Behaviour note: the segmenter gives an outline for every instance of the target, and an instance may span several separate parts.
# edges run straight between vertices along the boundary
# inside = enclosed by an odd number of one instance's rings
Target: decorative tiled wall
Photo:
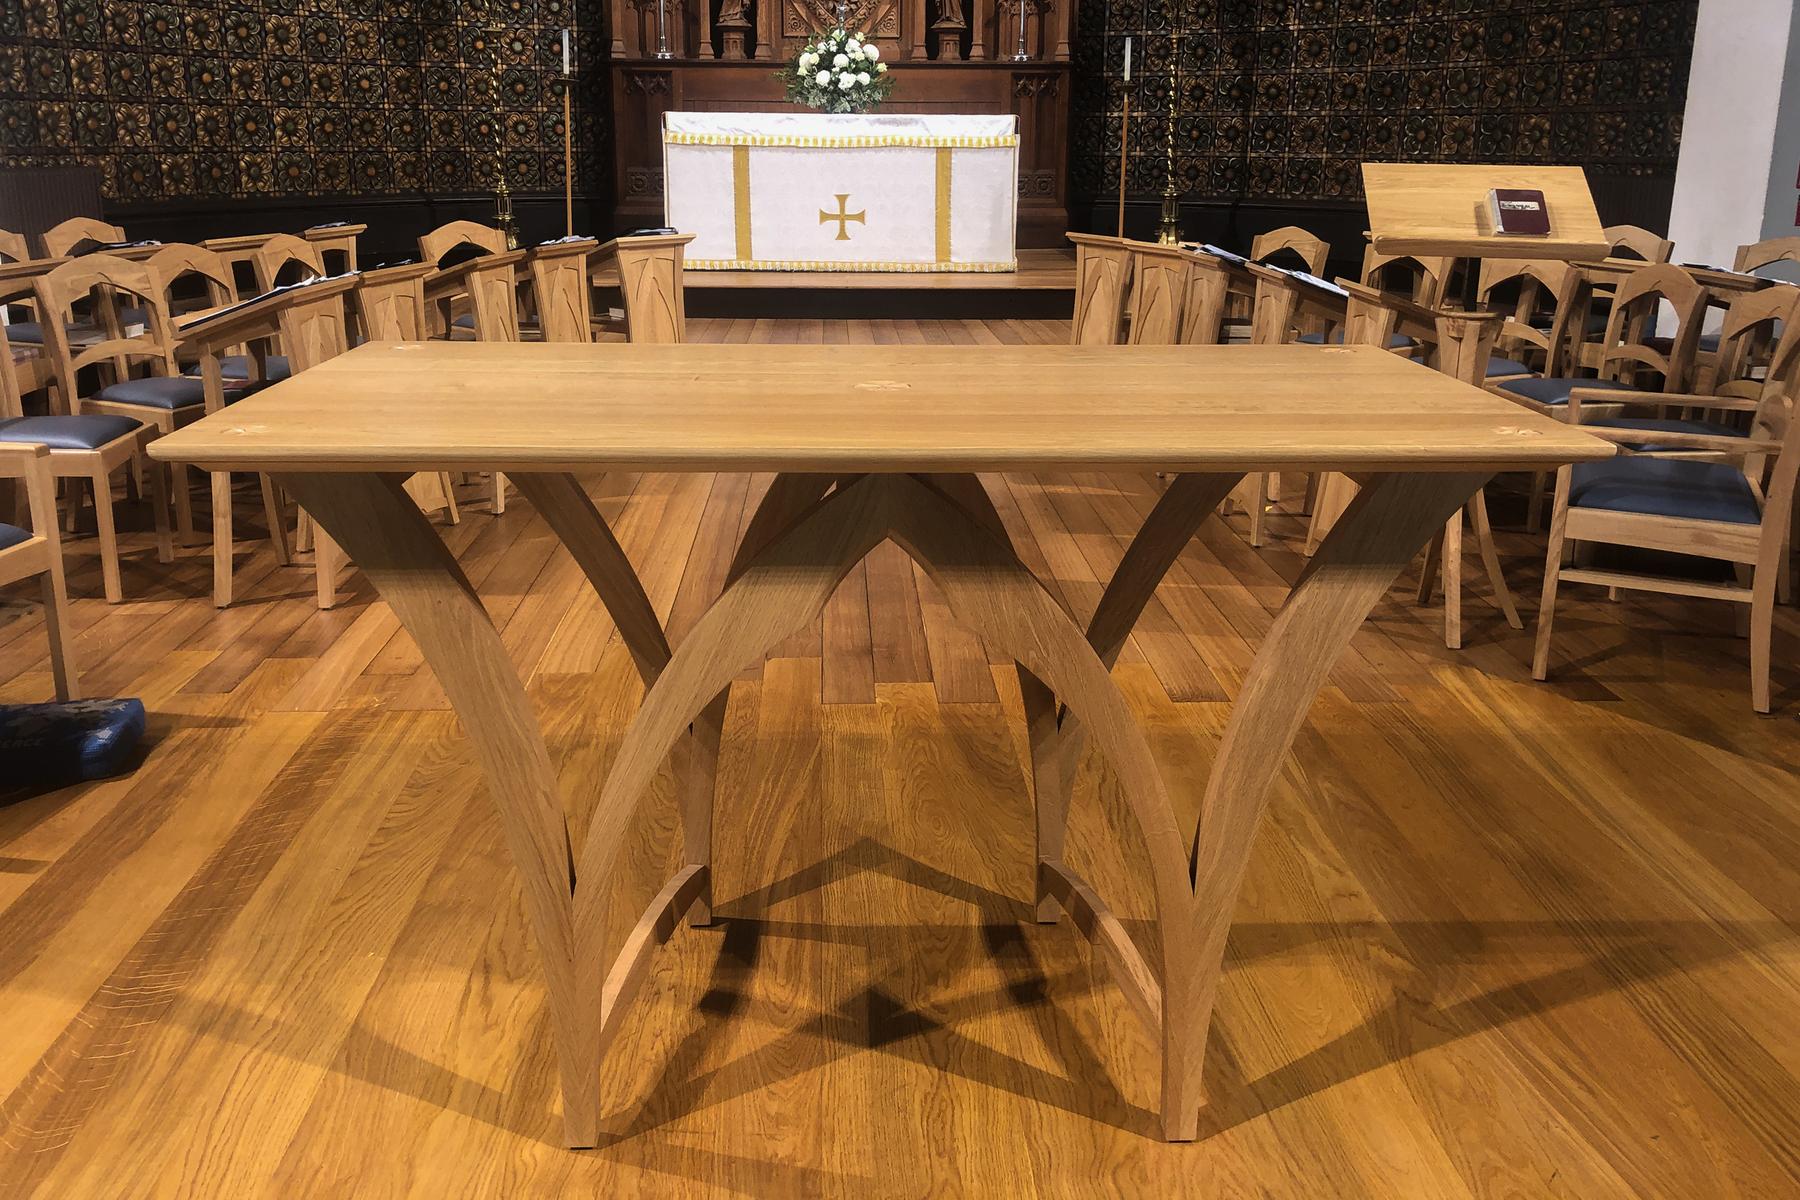
[[[483,193],[493,188],[496,141],[514,191],[560,190],[562,182],[561,28],[596,29],[598,0],[192,0],[178,4],[138,0],[0,0],[0,159],[23,164],[94,163],[102,168],[107,199],[128,204],[206,197]],[[576,81],[577,188],[603,185],[604,129],[588,99],[606,94],[600,77]],[[580,33],[580,59],[597,66],[598,38]]]
[[[1251,197],[1300,201],[1360,197],[1359,164],[1366,159],[1580,163],[1601,174],[1673,176],[1698,0],[1091,0],[1078,13],[1072,168],[1074,191],[1087,197],[1110,196],[1117,187],[1120,116],[1128,86],[1132,112],[1127,191],[1144,197],[1164,186],[1171,85],[1176,90],[1175,163],[1178,186],[1193,199]],[[1121,80],[1125,36],[1134,38],[1132,83]]]

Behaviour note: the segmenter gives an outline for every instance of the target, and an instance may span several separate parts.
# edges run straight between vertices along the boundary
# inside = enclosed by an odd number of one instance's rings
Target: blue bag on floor
[[[116,775],[130,765],[147,723],[143,703],[135,697],[0,706],[0,794],[22,785],[59,786]]]

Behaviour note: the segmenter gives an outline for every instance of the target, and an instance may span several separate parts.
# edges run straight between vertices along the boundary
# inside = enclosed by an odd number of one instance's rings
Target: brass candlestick
[[[1180,33],[1175,33],[1171,65],[1171,82],[1165,143],[1166,169],[1166,182],[1163,194],[1158,239],[1159,244],[1170,246],[1178,245],[1180,240],[1180,194],[1177,189],[1175,179],[1174,137],[1177,112],[1179,47]]]
[[[491,60],[490,78],[493,107],[493,120],[492,124],[495,180],[494,225],[504,233],[508,249],[517,248],[518,234],[514,217],[512,199],[505,171],[502,127],[505,119],[501,110],[501,64],[499,40],[505,31],[493,10],[492,0],[487,5],[488,22],[485,30],[490,44]]]

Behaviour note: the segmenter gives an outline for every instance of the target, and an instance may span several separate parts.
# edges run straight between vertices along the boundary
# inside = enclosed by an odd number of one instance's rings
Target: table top
[[[1372,246],[1382,254],[1580,260],[1605,258],[1610,249],[1582,169],[1572,166],[1480,165],[1374,162],[1362,164]],[[1552,233],[1544,237],[1518,237],[1493,232],[1489,190],[1513,188],[1542,190],[1549,212]]]
[[[1610,444],[1378,348],[1290,346],[881,346],[564,344],[440,342],[367,344],[150,443],[151,456],[216,469],[328,471],[498,469],[514,472],[589,466],[659,471],[877,471],[1345,469],[1429,471],[1532,468],[1611,456]]]

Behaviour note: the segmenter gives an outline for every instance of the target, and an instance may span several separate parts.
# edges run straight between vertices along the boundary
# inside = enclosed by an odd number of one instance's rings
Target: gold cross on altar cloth
[[[834,194],[838,204],[838,213],[831,213],[821,209],[819,213],[819,221],[821,225],[833,220],[837,221],[839,227],[835,240],[850,240],[847,230],[847,223],[852,221],[866,225],[866,210],[853,213],[847,212],[848,194]]]

